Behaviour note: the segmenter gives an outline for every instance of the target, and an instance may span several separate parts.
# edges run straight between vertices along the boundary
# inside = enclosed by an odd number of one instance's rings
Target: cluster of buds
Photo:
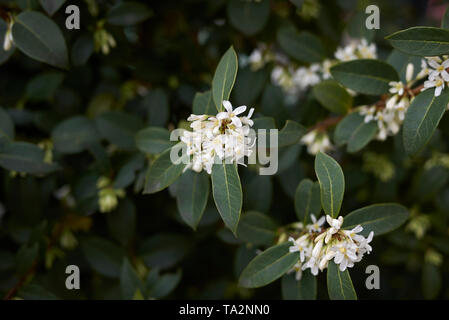
[[[301,280],[303,270],[309,269],[315,277],[319,272],[327,268],[329,261],[333,260],[335,264],[339,266],[339,270],[343,271],[354,266],[354,263],[361,261],[365,253],[369,254],[373,250],[369,244],[372,240],[374,234],[372,230],[367,238],[359,234],[364,228],[359,225],[351,230],[345,230],[341,229],[343,222],[343,217],[339,217],[335,219],[328,215],[317,220],[313,214],[311,216],[312,222],[299,230],[300,232],[298,238],[290,237],[288,240],[293,244],[289,249],[290,252],[299,252],[299,260],[289,272],[296,272],[296,279]],[[327,228],[322,227],[326,220],[329,225]]]
[[[301,143],[306,145],[308,153],[312,155],[316,155],[319,151],[320,152],[326,153],[334,148],[330,140],[328,135],[325,131],[318,129],[313,129],[302,137]]]
[[[352,40],[347,46],[338,48],[334,55],[335,59],[327,59],[320,63],[315,63],[308,66],[299,66],[292,62],[285,56],[276,52],[272,52],[270,48],[263,44],[259,45],[250,55],[248,60],[251,68],[254,71],[259,69],[269,62],[274,62],[274,67],[271,74],[272,82],[276,85],[280,86],[287,95],[287,101],[297,102],[297,100],[306,89],[320,82],[324,79],[329,79],[331,76],[329,70],[334,64],[343,61],[347,61],[361,58],[370,59],[374,59],[377,57],[375,44],[370,44],[364,39],[359,40]]]
[[[100,209],[100,212],[104,213],[109,212],[113,210],[117,207],[118,203],[118,198],[123,198],[125,195],[125,190],[121,189],[114,189],[109,178],[105,177],[100,177],[97,182],[97,189],[99,189],[98,196],[99,200],[98,201]]]
[[[211,174],[213,164],[225,162],[228,163],[235,163],[244,165],[244,157],[250,157],[256,139],[249,136],[250,128],[253,124],[251,117],[255,109],[251,108],[247,116],[238,116],[246,111],[247,107],[243,106],[238,107],[233,110],[232,104],[226,100],[222,103],[226,111],[220,112],[216,116],[204,115],[196,115],[192,114],[187,120],[193,122],[189,125],[194,131],[184,131],[180,139],[187,147],[186,154],[192,157],[185,170],[190,169],[197,172],[204,170],[209,174]]]

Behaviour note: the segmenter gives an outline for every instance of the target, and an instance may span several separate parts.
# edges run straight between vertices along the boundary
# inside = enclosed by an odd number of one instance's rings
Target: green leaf
[[[217,110],[220,112],[223,108],[222,104],[223,100],[228,100],[234,84],[236,78],[238,67],[238,62],[237,55],[232,45],[223,56],[220,61],[215,72],[212,82],[212,94],[215,105]]]
[[[324,48],[319,38],[312,34],[308,32],[304,31],[300,33],[294,27],[289,26],[280,28],[277,34],[277,40],[281,47],[287,54],[296,59],[300,61],[312,63],[315,62],[321,62],[325,57]]]
[[[318,182],[314,182],[309,179],[303,179],[299,184],[296,190],[294,200],[296,214],[299,220],[307,222],[309,219],[311,214],[318,216],[321,210],[320,186]]]
[[[129,300],[133,299],[135,296],[137,291],[144,292],[144,287],[142,282],[138,276],[136,272],[127,258],[124,258],[121,268],[120,279],[120,287],[122,299]]]
[[[25,93],[25,97],[33,101],[42,101],[46,100],[51,99],[56,91],[62,83],[64,79],[64,74],[61,72],[47,72],[38,75],[30,80],[27,85]]]
[[[335,81],[331,80],[326,80],[321,82],[313,87],[313,93],[315,97],[320,103],[324,107],[330,111],[335,113],[342,114],[346,114],[352,105],[352,96],[342,87]]]
[[[139,129],[142,128],[143,124],[140,118],[131,114],[118,111],[111,111],[100,114],[95,120],[96,126],[101,135],[111,143],[127,150],[131,150],[135,148],[135,136]]]
[[[160,191],[164,189],[174,182],[182,173],[186,165],[181,162],[179,163],[172,163],[170,155],[173,148],[170,148],[161,153],[153,162],[150,167],[146,179],[144,193],[155,193]]]
[[[390,65],[382,61],[371,59],[359,59],[346,62],[342,62],[335,65],[330,69],[333,78],[345,87],[364,94],[373,95],[381,95],[389,91],[389,82],[394,81],[398,81],[399,77],[395,69]]]
[[[124,256],[124,253],[122,249],[113,243],[105,239],[95,236],[90,236],[81,240],[81,247],[87,261],[94,270],[105,276],[115,278],[120,277],[122,264]]]
[[[266,70],[262,69],[256,71],[252,71],[250,67],[246,67],[239,70],[234,87],[232,99],[235,105],[250,105],[254,104],[256,100],[259,96],[263,89],[267,79],[267,75]]]
[[[317,277],[312,275],[309,270],[302,271],[302,276],[300,280],[296,280],[296,276],[295,273],[288,274],[283,276],[281,284],[282,288],[282,296],[284,300],[315,300],[317,293]]]
[[[213,195],[216,206],[226,226],[236,235],[237,228],[239,221],[242,205],[242,190],[236,164],[227,164],[223,163],[221,164],[214,164],[211,175]]]
[[[71,61],[74,66],[78,66],[85,65],[94,52],[94,40],[92,34],[83,34],[75,41],[72,47],[71,52]]]
[[[328,265],[327,276],[327,281],[328,293],[331,300],[357,300],[357,296],[354,288],[352,282],[349,272],[347,269],[343,272],[341,272],[336,264],[331,260]]]
[[[214,104],[211,91],[210,90],[205,92],[201,93],[200,92],[196,93],[193,102],[193,114],[202,115],[202,114],[211,115],[216,114],[217,109],[216,108]]]
[[[81,152],[98,142],[100,138],[92,121],[83,116],[75,116],[59,123],[53,130],[51,135],[55,151],[66,154],[72,154]]]
[[[207,202],[209,194],[209,178],[206,172],[198,173],[191,170],[186,170],[179,180],[177,187],[176,197],[178,209],[183,220],[191,227],[195,230],[203,215]]]
[[[421,57],[408,55],[398,50],[394,49],[388,57],[387,61],[390,65],[394,67],[400,77],[400,79],[403,83],[407,83],[406,77],[406,73],[408,64],[411,63],[414,67],[414,71],[412,77],[414,80],[421,69]]]
[[[268,19],[270,11],[270,0],[251,1],[229,0],[227,7],[227,12],[231,25],[246,35],[253,35],[261,31],[264,27]]]
[[[276,237],[276,225],[271,218],[263,214],[256,211],[250,211],[244,214],[243,214],[239,223],[237,233],[237,238],[243,241],[251,243],[255,245],[272,245]]]
[[[292,268],[299,259],[299,253],[297,252],[290,253],[288,248],[292,245],[289,241],[269,248],[253,259],[243,271],[239,279],[239,285],[246,288],[255,288],[264,286],[276,280],[281,277]]]
[[[15,129],[14,124],[8,112],[4,109],[0,107],[0,139],[5,138],[8,140],[13,140],[15,136]]]
[[[51,16],[55,14],[65,2],[67,0],[40,0],[40,3],[41,5],[47,13]]]
[[[367,236],[372,230],[375,236],[384,234],[400,227],[407,219],[409,215],[407,208],[397,204],[375,204],[358,209],[345,216],[342,228],[347,229],[351,229],[360,224],[363,228],[362,235]]]
[[[432,27],[414,27],[396,32],[386,37],[386,38],[394,48],[411,55],[426,56],[432,56],[443,55],[449,53],[449,30]]]
[[[167,129],[158,127],[149,127],[137,132],[135,137],[136,145],[139,150],[146,153],[155,154],[162,152],[167,149],[173,146],[175,143],[174,141],[170,141],[170,133]]]
[[[375,136],[378,130],[377,124],[374,120],[367,123],[364,122],[364,117],[357,112],[353,112],[348,115],[341,120],[338,124],[335,130],[334,134],[334,138],[336,145],[341,146],[347,143],[347,150],[350,154],[358,151],[364,148]]]
[[[115,25],[124,26],[128,26],[137,24],[142,22],[147,19],[152,15],[152,11],[143,3],[128,1],[130,2],[125,2],[119,3],[111,8],[108,12],[106,18],[108,23]]]
[[[321,203],[325,213],[335,218],[338,216],[341,206],[344,194],[345,184],[344,176],[341,168],[337,162],[331,157],[319,151],[315,159],[315,171],[320,184],[321,198]]]
[[[191,248],[191,243],[187,237],[178,234],[162,233],[161,234],[157,234],[145,240],[141,245],[139,249],[139,254],[146,265],[151,268],[158,268],[163,269],[172,267],[181,261],[189,252]]]
[[[306,131],[306,128],[298,123],[292,120],[287,120],[283,128],[279,131],[278,136],[278,148],[279,148],[291,145],[299,142],[299,141]],[[268,140],[267,143],[268,145]]]
[[[169,99],[167,93],[161,88],[150,90],[142,101],[142,108],[147,111],[148,119],[148,125],[153,126],[165,126],[166,122],[168,121],[170,109],[169,106]]]
[[[406,113],[403,126],[403,142],[405,150],[409,155],[413,155],[417,153],[428,143],[439,123],[445,111],[449,101],[449,89],[444,89],[438,98],[434,96],[434,89],[430,88],[421,93],[413,100]]]
[[[15,45],[24,53],[30,57],[38,61],[47,63],[51,65],[65,69],[68,69],[68,55],[65,40],[59,27],[50,19],[41,13],[30,11],[26,11],[19,14],[16,18],[12,30]]]
[[[141,170],[144,166],[145,160],[145,155],[138,153],[136,153],[129,158],[124,165],[120,168],[115,177],[113,185],[114,188],[125,188],[132,184],[135,180],[136,176],[136,172]]]
[[[273,184],[270,176],[266,175],[259,175],[257,174],[250,179],[243,187],[246,191],[244,194],[244,200],[245,208],[248,209],[258,211],[266,214],[269,210],[272,202]]]
[[[3,147],[0,151],[0,166],[7,170],[19,172],[23,172],[38,175],[44,175],[55,171],[59,169],[59,165],[44,162],[44,151],[36,145],[25,142],[14,142]]]
[[[175,273],[165,274],[161,276],[157,279],[153,285],[148,288],[148,296],[151,298],[159,299],[164,297],[168,295],[176,288],[180,281],[182,276],[181,270],[179,270]]]

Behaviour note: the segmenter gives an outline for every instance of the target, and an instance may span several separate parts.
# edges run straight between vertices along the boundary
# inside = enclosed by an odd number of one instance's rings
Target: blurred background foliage
[[[157,194],[143,195],[141,191],[148,161],[159,151],[143,153],[135,147],[135,134],[148,126],[170,129],[185,126],[183,122],[191,112],[195,92],[208,90],[216,65],[223,54],[232,44],[239,55],[250,54],[259,42],[276,43],[276,31],[289,23],[299,30],[307,30],[320,38],[329,58],[346,36],[371,38],[377,45],[380,58],[385,59],[392,50],[383,37],[395,31],[417,25],[438,26],[447,4],[442,1],[376,1],[381,13],[381,29],[374,33],[364,30],[364,9],[371,1],[333,0],[260,0],[261,5],[247,16],[240,0],[139,1],[140,7],[125,14],[122,1],[88,0],[76,2],[81,11],[81,30],[65,29],[65,3],[55,12],[37,0],[9,1],[1,0],[0,7],[2,18],[28,10],[39,11],[48,16],[59,26],[67,44],[70,66],[66,71],[32,59],[15,49],[0,52],[0,102],[4,135],[18,143],[12,151],[2,139],[0,202],[0,293],[5,297],[79,299],[139,298],[216,299],[281,298],[280,281],[256,290],[238,288],[237,276],[263,245],[235,237],[224,227],[211,199],[196,232],[180,219],[175,198],[177,183]],[[449,298],[449,220],[448,114],[424,152],[412,159],[405,157],[399,135],[384,142],[373,142],[361,152],[349,155],[342,149],[335,152],[344,170],[347,188],[342,213],[377,202],[397,202],[413,210],[411,218],[398,232],[374,239],[374,252],[350,271],[360,299],[390,299]],[[298,183],[305,177],[314,179],[313,158],[298,144],[281,152],[279,172],[274,176],[258,176],[254,170],[240,169],[244,195],[243,210],[266,213],[279,227],[295,221],[294,196]],[[231,99],[234,105],[244,104],[256,108],[256,116],[274,116],[280,129],[289,118],[309,127],[330,114],[310,94],[293,106],[284,106],[281,92],[270,84],[270,65],[257,72],[240,67]],[[365,289],[365,267],[371,264],[379,265],[381,273],[381,290]],[[65,289],[65,267],[71,264],[79,266],[81,273],[81,290]],[[36,161],[26,174],[12,170],[18,163],[8,163],[8,154],[26,154]],[[326,300],[325,277],[319,278],[318,298]],[[6,23],[0,21],[0,30],[6,30]],[[432,158],[434,165],[424,166]]]

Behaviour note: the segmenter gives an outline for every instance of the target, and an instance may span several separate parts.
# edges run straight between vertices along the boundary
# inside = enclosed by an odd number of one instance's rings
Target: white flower
[[[424,83],[424,88],[421,90],[423,91],[429,88],[431,88],[435,87],[434,95],[437,96],[439,96],[444,88],[445,84],[445,83],[441,78],[437,77],[436,77],[431,80],[426,80]]]
[[[339,231],[343,222],[343,217],[341,216],[338,217],[338,219],[333,219],[330,215],[326,215],[326,220],[330,226],[331,227],[327,230],[325,239],[325,243],[328,243],[332,236],[333,235]]]
[[[344,61],[348,61],[352,60],[357,59],[355,52],[356,47],[353,45],[349,45],[342,48],[338,48],[334,55],[337,60]]]
[[[310,249],[310,245],[308,241],[308,235],[305,235],[295,240],[294,238],[290,237],[289,237],[288,241],[292,242],[295,244],[293,246],[289,247],[289,252],[300,252],[300,261],[303,262],[305,261],[305,257],[309,254]]]
[[[362,39],[360,43],[357,47],[358,53],[360,57],[360,58],[367,59],[376,59],[377,57],[376,50],[376,46],[374,43],[368,44],[368,43],[366,39]]]
[[[428,60],[428,64],[435,70],[431,70],[430,74],[429,75],[429,80],[431,80],[439,78],[443,78],[445,82],[446,81],[449,81],[449,74],[446,70],[449,66],[449,59],[444,61],[441,63],[436,62],[438,61],[432,60]]]
[[[339,265],[339,267],[340,271],[344,271],[349,267],[354,267],[354,261],[355,263],[358,258],[356,253],[357,247],[354,243],[348,242],[340,242],[335,246],[331,249],[335,252],[334,261],[335,263]]]
[[[361,106],[360,109],[359,113],[364,116],[364,122],[367,123],[373,120],[376,112],[376,107],[374,106],[369,107],[365,106]]]
[[[327,134],[323,132],[316,129],[311,131],[302,137],[301,142],[307,146],[308,153],[312,155],[316,155],[319,152],[327,152],[327,151],[332,149],[333,147],[329,138]]]
[[[390,82],[389,83],[390,87],[389,92],[393,94],[403,95],[404,91],[404,85],[401,81],[395,82],[397,81],[392,81]]]
[[[297,262],[287,273],[288,274],[295,272],[295,278],[297,281],[301,280],[302,276],[302,266],[301,262]]]
[[[325,217],[323,216],[321,217],[317,220],[314,214],[309,215],[311,216],[312,224],[307,225],[306,228],[307,228],[309,232],[318,232],[321,230],[321,226],[323,225],[325,221]]]
[[[421,69],[417,76],[418,79],[428,76],[431,70],[429,68],[427,63],[425,59],[421,59]]]
[[[237,127],[241,127],[242,125],[241,120],[236,116],[246,111],[247,107],[245,106],[239,106],[234,111],[232,105],[229,101],[225,100],[221,103],[223,103],[223,105],[227,111],[218,113],[216,117],[219,120],[229,120]]]

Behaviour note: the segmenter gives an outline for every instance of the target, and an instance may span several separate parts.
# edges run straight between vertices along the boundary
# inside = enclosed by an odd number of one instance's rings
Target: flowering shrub
[[[429,27],[411,27],[426,10],[418,10],[403,21],[396,20],[397,3],[379,1],[383,21],[379,30],[366,29],[365,1],[306,1],[256,0],[149,2],[85,0],[70,6],[64,1],[5,1],[0,2],[0,181],[0,293],[7,299],[55,299],[270,298],[275,299],[448,298],[446,257],[449,253],[449,158],[447,151],[449,88],[449,13],[429,5],[428,12],[440,12],[442,22],[427,16]],[[371,266],[379,267],[380,288],[369,288],[367,277]]]

